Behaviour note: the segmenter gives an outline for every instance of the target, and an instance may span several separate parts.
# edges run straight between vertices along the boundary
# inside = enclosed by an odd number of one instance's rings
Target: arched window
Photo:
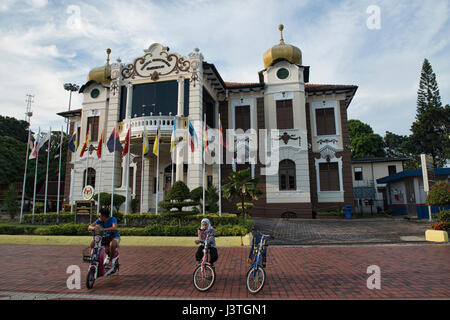
[[[296,190],[296,172],[295,163],[291,160],[284,160],[279,163],[279,190]]]
[[[88,174],[87,181],[87,185],[89,185],[93,187],[95,189],[96,171],[96,170],[92,168],[88,168]],[[83,189],[86,185],[86,170],[84,170],[83,179]]]

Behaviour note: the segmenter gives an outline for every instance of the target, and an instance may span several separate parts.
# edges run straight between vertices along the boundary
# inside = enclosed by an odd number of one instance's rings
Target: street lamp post
[[[71,103],[71,98],[72,92],[77,91],[79,90],[79,86],[75,84],[67,83],[63,85],[65,90],[70,92],[69,99],[69,106],[68,111],[70,111]],[[69,126],[69,119],[67,119],[67,124],[66,133],[68,136],[69,132],[68,133]]]

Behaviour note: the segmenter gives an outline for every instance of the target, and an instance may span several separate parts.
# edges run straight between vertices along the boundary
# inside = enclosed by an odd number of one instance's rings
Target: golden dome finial
[[[284,44],[283,33],[282,33],[284,28],[283,24],[280,24],[278,27],[278,28],[280,32],[280,44]]]
[[[107,64],[109,65],[110,60],[110,56],[111,52],[112,52],[110,48],[109,47],[106,51],[107,55]]]
[[[280,43],[274,46],[265,52],[263,56],[264,64],[266,69],[276,62],[280,60],[285,60],[293,64],[302,65],[302,53],[300,49],[292,45],[285,44],[283,37],[283,33],[284,27],[281,23],[278,27],[280,34]]]

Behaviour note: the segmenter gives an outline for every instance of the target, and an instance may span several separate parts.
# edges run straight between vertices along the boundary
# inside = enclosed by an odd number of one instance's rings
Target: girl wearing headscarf
[[[216,262],[218,258],[218,254],[215,241],[215,230],[210,223],[209,219],[205,218],[201,220],[201,226],[198,230],[198,239],[194,241],[197,244],[202,244],[208,234],[210,237],[209,247],[210,257],[209,261],[212,265]],[[203,244],[199,246],[199,247],[196,253],[196,259],[199,263],[203,258],[203,252],[204,246]]]

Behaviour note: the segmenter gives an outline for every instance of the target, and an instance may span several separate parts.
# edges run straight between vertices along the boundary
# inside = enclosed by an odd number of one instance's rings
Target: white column
[[[189,189],[191,190],[202,185],[202,131],[203,109],[203,70],[202,65],[203,61],[203,57],[197,48],[193,53],[189,54],[189,57],[191,61],[191,66],[197,67],[191,71],[197,74],[197,81],[190,81],[189,86],[189,118],[196,132],[198,140],[198,144],[193,155],[192,154],[189,146],[189,160],[188,181],[187,181]]]
[[[176,173],[175,171],[176,178],[175,176],[176,181],[183,181],[184,179],[184,162],[183,164],[184,155],[183,148],[181,148],[181,144],[177,144],[179,145],[176,145],[174,151],[176,155],[175,160],[176,158]]]
[[[126,119],[131,119],[132,117],[132,107],[133,89],[133,85],[131,84],[127,84],[127,93],[126,112]]]
[[[177,115],[179,116],[183,116],[184,114],[184,78],[179,78],[178,80],[177,78],[178,86],[178,102],[177,107],[178,105],[177,111]]]

